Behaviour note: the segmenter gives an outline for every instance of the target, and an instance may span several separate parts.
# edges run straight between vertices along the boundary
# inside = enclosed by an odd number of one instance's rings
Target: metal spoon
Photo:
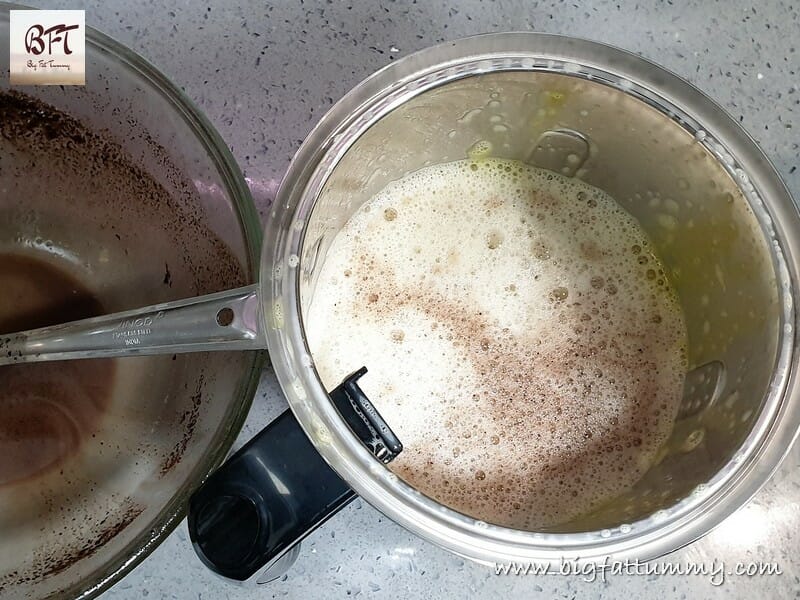
[[[0,335],[0,366],[10,364],[85,358],[170,354],[216,350],[253,350],[266,348],[266,339],[259,309],[258,284],[203,296],[164,303],[127,311],[32,330]]]

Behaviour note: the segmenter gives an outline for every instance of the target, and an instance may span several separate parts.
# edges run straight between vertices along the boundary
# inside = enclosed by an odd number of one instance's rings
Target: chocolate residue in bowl
[[[191,397],[191,406],[184,411],[179,419],[183,427],[183,436],[175,445],[171,452],[163,459],[159,472],[161,476],[166,475],[180,462],[195,431],[200,414],[200,410],[202,406],[203,395],[203,391],[205,383],[205,376],[202,372],[198,379],[194,394]]]
[[[77,562],[92,555],[126,528],[144,511],[144,507],[127,498],[116,511],[106,513],[103,519],[99,521],[93,532],[85,540],[73,541],[54,549],[44,549],[36,555],[31,565],[22,572],[14,571],[0,577],[0,595],[5,590],[16,585],[44,579],[61,573]],[[62,533],[68,535],[72,532],[66,528]]]
[[[115,362],[109,358],[77,361],[63,361],[40,364],[23,364],[0,367],[0,461],[0,486],[9,485],[53,468],[78,449],[85,437],[93,433],[108,404],[113,387]],[[77,280],[44,260],[16,254],[0,254],[0,334],[22,330],[43,327],[104,314],[105,310],[99,300]]]
[[[120,116],[120,129],[113,132],[125,145],[125,149],[100,127],[91,129],[68,114],[23,93],[0,91],[0,184],[9,191],[0,198],[0,253],[10,252],[41,259],[77,276],[102,305],[101,312],[116,311],[238,287],[251,282],[239,259],[211,227],[213,220],[205,212],[229,201],[212,189],[200,188],[216,176],[211,167],[210,179],[185,172],[153,137],[131,117]],[[37,545],[35,552],[27,552],[0,568],[0,589],[24,594],[42,579],[55,577],[88,558],[124,531],[126,545],[140,529],[146,537],[149,530],[137,522],[150,523],[181,484],[180,475],[171,480],[165,476],[191,454],[191,468],[203,457],[203,449],[218,425],[235,405],[232,400],[236,387],[231,387],[230,398],[202,388],[215,380],[215,370],[244,374],[245,357],[194,355],[114,359],[117,382],[134,383],[148,390],[125,400],[134,407],[121,409],[112,398],[110,410],[102,409],[99,432],[56,468],[48,468],[44,484],[25,479],[0,515],[0,530],[7,524],[29,530]],[[157,503],[137,493],[135,485],[125,482],[120,490],[112,489],[130,475],[119,476],[122,469],[135,471],[130,477],[163,487]],[[23,366],[38,374],[51,367],[43,363]],[[156,373],[140,376],[143,363]],[[75,90],[74,98],[86,93],[91,103],[90,91]],[[54,228],[70,233],[65,241]],[[191,166],[193,157],[177,156]],[[96,273],[105,269],[98,284]]]
[[[182,247],[181,258],[184,266],[190,270],[194,279],[193,294],[200,295],[246,285],[247,278],[241,265],[228,247],[204,222],[203,208],[196,202],[196,188],[160,145],[145,131],[138,132],[158,166],[159,174],[175,189],[172,193],[133,160],[122,147],[103,133],[90,130],[78,120],[34,98],[15,91],[0,91],[0,137],[19,154],[21,169],[2,172],[3,179],[41,176],[53,186],[52,194],[74,195],[76,200],[88,202],[87,209],[108,210],[110,206],[123,221],[142,222],[149,228],[157,228],[172,233],[176,247]],[[69,188],[89,181],[93,190],[114,191],[114,194],[96,194],[90,198],[78,198],[78,191]],[[147,231],[134,230],[115,233],[120,243],[143,242],[134,237],[145,238]],[[165,265],[161,282],[172,288],[174,273]],[[136,122],[129,119],[128,125],[135,128]],[[103,207],[91,205],[105,203]]]
[[[131,499],[126,499],[117,511],[106,513],[105,517],[100,521],[93,536],[80,544],[74,544],[60,548],[55,553],[42,555],[36,563],[36,567],[31,570],[41,578],[45,578],[59,573],[78,561],[91,555],[121,532],[129,525],[144,511],[144,507],[135,503]]]

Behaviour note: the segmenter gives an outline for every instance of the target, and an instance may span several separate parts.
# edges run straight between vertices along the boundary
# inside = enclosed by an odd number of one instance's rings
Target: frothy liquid
[[[669,436],[681,397],[685,369],[686,331],[681,309],[647,237],[636,220],[605,193],[578,180],[510,161],[482,159],[462,161],[424,168],[392,184],[363,206],[338,234],[325,258],[307,317],[309,344],[325,385],[331,388],[362,364],[370,369],[360,384],[406,447],[390,467],[407,482],[443,504],[492,523],[526,529],[558,524],[581,515],[631,487],[650,466],[659,447]]]

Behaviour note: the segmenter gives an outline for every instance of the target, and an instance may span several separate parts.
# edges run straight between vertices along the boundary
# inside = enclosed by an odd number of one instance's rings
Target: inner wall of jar
[[[762,228],[740,188],[706,147],[667,115],[619,89],[575,76],[531,71],[507,71],[467,77],[421,93],[385,115],[357,139],[329,175],[308,222],[302,256],[301,305],[305,311],[314,292],[315,279],[331,241],[350,216],[390,182],[427,165],[464,159],[477,142],[489,142],[492,156],[520,160],[561,171],[559,160],[541,163],[537,149],[550,133],[568,130],[587,141],[576,171],[574,157],[563,163],[564,170],[609,193],[640,222],[657,249],[684,311],[689,338],[688,369],[719,360],[725,367],[713,401],[699,412],[681,417],[649,472],[629,491],[590,514],[550,529],[554,532],[591,531],[640,519],[674,504],[711,477],[735,454],[751,429],[766,396],[775,363],[781,322],[775,268]]]

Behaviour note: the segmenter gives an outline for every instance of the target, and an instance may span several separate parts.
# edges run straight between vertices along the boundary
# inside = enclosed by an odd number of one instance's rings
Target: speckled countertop
[[[586,37],[624,47],[656,61],[696,84],[740,120],[772,159],[796,198],[800,199],[800,8],[792,1],[696,1],[624,0],[455,2],[419,1],[248,2],[244,0],[182,1],[28,1],[47,8],[86,8],[86,22],[141,53],[181,86],[217,126],[246,175],[261,214],[265,214],[290,159],[304,137],[329,106],[363,78],[395,58],[441,41],[487,31],[535,30]],[[713,585],[708,576],[607,576],[606,581],[587,582],[583,576],[497,576],[491,570],[466,562],[408,533],[358,499],[304,542],[300,559],[282,580],[259,588],[240,588],[219,580],[201,565],[188,543],[185,525],[178,528],[151,556],[103,597],[109,600],[135,598],[223,599],[288,598],[510,598],[789,598],[800,597],[800,449],[796,447],[779,472],[754,500],[705,538],[667,557],[671,562],[722,562],[730,569],[739,561],[777,561],[783,575],[727,577],[722,585]],[[286,407],[271,373],[266,371],[239,445]]]

